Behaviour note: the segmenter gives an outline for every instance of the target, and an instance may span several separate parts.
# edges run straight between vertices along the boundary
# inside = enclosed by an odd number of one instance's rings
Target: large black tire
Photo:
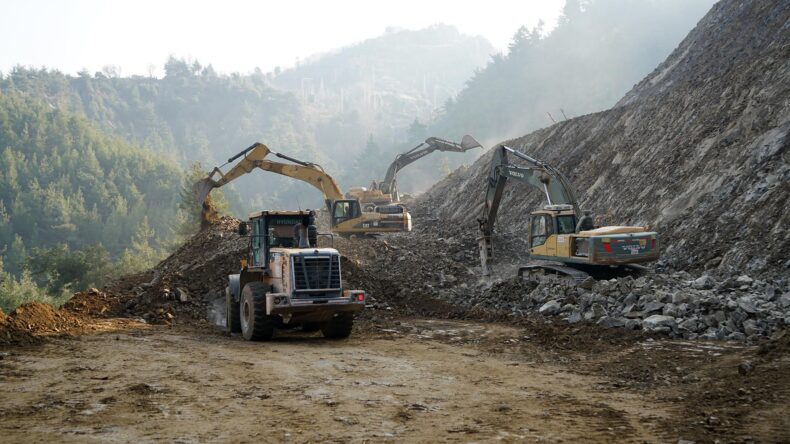
[[[226,287],[226,330],[230,333],[241,333],[240,304],[234,301],[230,288]]]
[[[306,322],[301,325],[302,330],[306,332],[316,332],[321,329],[321,323],[317,322]]]
[[[253,341],[266,341],[273,338],[275,327],[275,321],[273,317],[266,315],[266,286],[259,282],[254,282],[246,284],[242,291],[240,305],[241,330],[244,338]]]
[[[321,331],[326,338],[333,339],[340,339],[347,338],[351,333],[353,326],[353,314],[349,313],[338,313],[332,318],[324,323],[321,327]]]

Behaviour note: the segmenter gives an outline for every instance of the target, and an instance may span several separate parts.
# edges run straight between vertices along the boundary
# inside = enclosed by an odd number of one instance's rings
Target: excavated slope
[[[599,215],[599,223],[648,225],[659,231],[663,245],[663,262],[673,268],[735,270],[756,273],[783,273],[790,266],[789,245],[790,208],[788,204],[790,105],[790,3],[778,1],[746,1],[726,0],[716,4],[669,57],[610,110],[565,121],[504,143],[558,167],[573,182],[583,207]],[[491,158],[490,151],[468,169],[458,171],[435,186],[419,200],[417,207],[455,225],[475,226],[481,211],[485,180]],[[498,233],[525,232],[529,212],[542,204],[542,194],[519,184],[508,184],[497,224]]]

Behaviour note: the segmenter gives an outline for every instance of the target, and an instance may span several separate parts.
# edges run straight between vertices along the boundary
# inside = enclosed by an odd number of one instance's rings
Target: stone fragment
[[[626,324],[626,319],[622,318],[616,318],[608,316],[602,316],[597,323],[597,325],[608,328],[621,328]]]
[[[751,297],[745,296],[738,299],[737,304],[738,307],[745,312],[751,314],[757,313],[758,310],[753,299]]]
[[[644,305],[643,311],[646,313],[656,312],[662,310],[665,305],[664,303],[656,301],[653,301],[648,303]]]
[[[761,333],[760,332],[760,330],[756,321],[750,319],[743,321],[743,332],[747,335],[745,336],[750,336]]]
[[[659,330],[661,327],[665,327],[671,329],[676,326],[676,319],[670,316],[660,315],[653,315],[643,320],[642,324],[644,329],[651,331]]]
[[[561,305],[555,300],[550,300],[544,304],[540,308],[538,312],[544,315],[553,315],[558,313],[561,309]]]
[[[641,320],[637,319],[626,319],[624,326],[626,329],[633,330],[637,330],[642,328],[642,324]]]
[[[178,300],[183,303],[189,301],[189,294],[187,290],[181,287],[177,287],[175,293]]]
[[[693,289],[701,290],[712,289],[716,283],[710,275],[704,275],[691,282],[693,283],[691,285]]]
[[[751,285],[754,281],[752,278],[746,275],[740,275],[736,280],[737,283],[743,285]]]

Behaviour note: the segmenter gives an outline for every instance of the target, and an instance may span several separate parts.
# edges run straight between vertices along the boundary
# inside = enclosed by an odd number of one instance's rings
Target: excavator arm
[[[481,146],[471,135],[465,135],[460,144],[436,137],[431,137],[427,139],[422,143],[408,151],[397,155],[395,159],[388,168],[385,178],[377,187],[382,193],[394,195],[396,201],[399,200],[397,189],[396,177],[399,171],[410,164],[435,151],[456,152],[464,152]]]
[[[411,215],[402,209],[396,213],[362,213],[358,199],[345,199],[340,188],[333,178],[329,175],[317,164],[301,161],[282,154],[272,152],[264,144],[256,143],[229,159],[226,165],[240,159],[236,165],[223,174],[221,166],[213,169],[209,175],[195,184],[193,189],[197,199],[203,204],[202,221],[205,225],[213,219],[213,211],[210,204],[209,195],[212,189],[220,187],[257,168],[306,182],[321,191],[329,211],[333,232],[341,234],[375,234],[393,232],[411,231]],[[266,160],[270,153],[294,163],[288,164]]]
[[[478,219],[479,227],[481,236],[479,240],[481,260],[484,272],[487,273],[487,261],[492,255],[492,249],[491,238],[503,191],[508,179],[514,179],[539,189],[544,192],[549,205],[570,205],[576,214],[577,220],[581,217],[581,213],[576,196],[567,179],[559,171],[542,161],[536,159],[503,145],[499,145],[495,149],[486,183],[486,192],[482,217]],[[509,153],[525,161],[528,165],[524,166],[510,164],[508,158]]]
[[[226,165],[241,157],[244,158],[224,174],[219,167],[214,168],[207,178],[200,180],[194,187],[198,202],[204,202],[212,189],[220,187],[250,172],[257,168],[300,180],[308,183],[321,191],[328,206],[335,200],[343,199],[343,194],[335,180],[325,172],[319,165],[297,160],[280,153],[271,152],[268,147],[261,143],[256,143],[229,159]],[[293,162],[296,164],[288,164],[276,162],[265,159],[270,152],[279,157]]]

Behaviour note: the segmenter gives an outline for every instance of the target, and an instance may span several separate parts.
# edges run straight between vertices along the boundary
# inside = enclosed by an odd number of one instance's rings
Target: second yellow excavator
[[[243,158],[224,174],[219,167],[214,168],[208,176],[195,184],[194,189],[198,202],[205,202],[212,189],[220,187],[257,168],[279,174],[306,182],[318,189],[322,192],[330,217],[332,232],[342,235],[371,235],[384,233],[412,231],[411,216],[401,205],[386,206],[386,211],[376,212],[363,212],[358,199],[346,198],[335,180],[317,164],[298,160],[283,154],[274,152],[262,143],[256,143],[227,160],[227,164]],[[276,162],[265,158],[271,153],[294,164]]]
[[[435,151],[463,153],[475,148],[482,148],[481,144],[470,135],[464,135],[460,144],[455,142],[436,137],[429,137],[423,142],[408,151],[398,154],[388,168],[385,178],[380,182],[373,181],[370,188],[360,187],[351,187],[345,197],[358,199],[362,204],[364,211],[383,211],[382,207],[390,204],[399,202],[401,198],[397,184],[397,175],[403,168]]]

